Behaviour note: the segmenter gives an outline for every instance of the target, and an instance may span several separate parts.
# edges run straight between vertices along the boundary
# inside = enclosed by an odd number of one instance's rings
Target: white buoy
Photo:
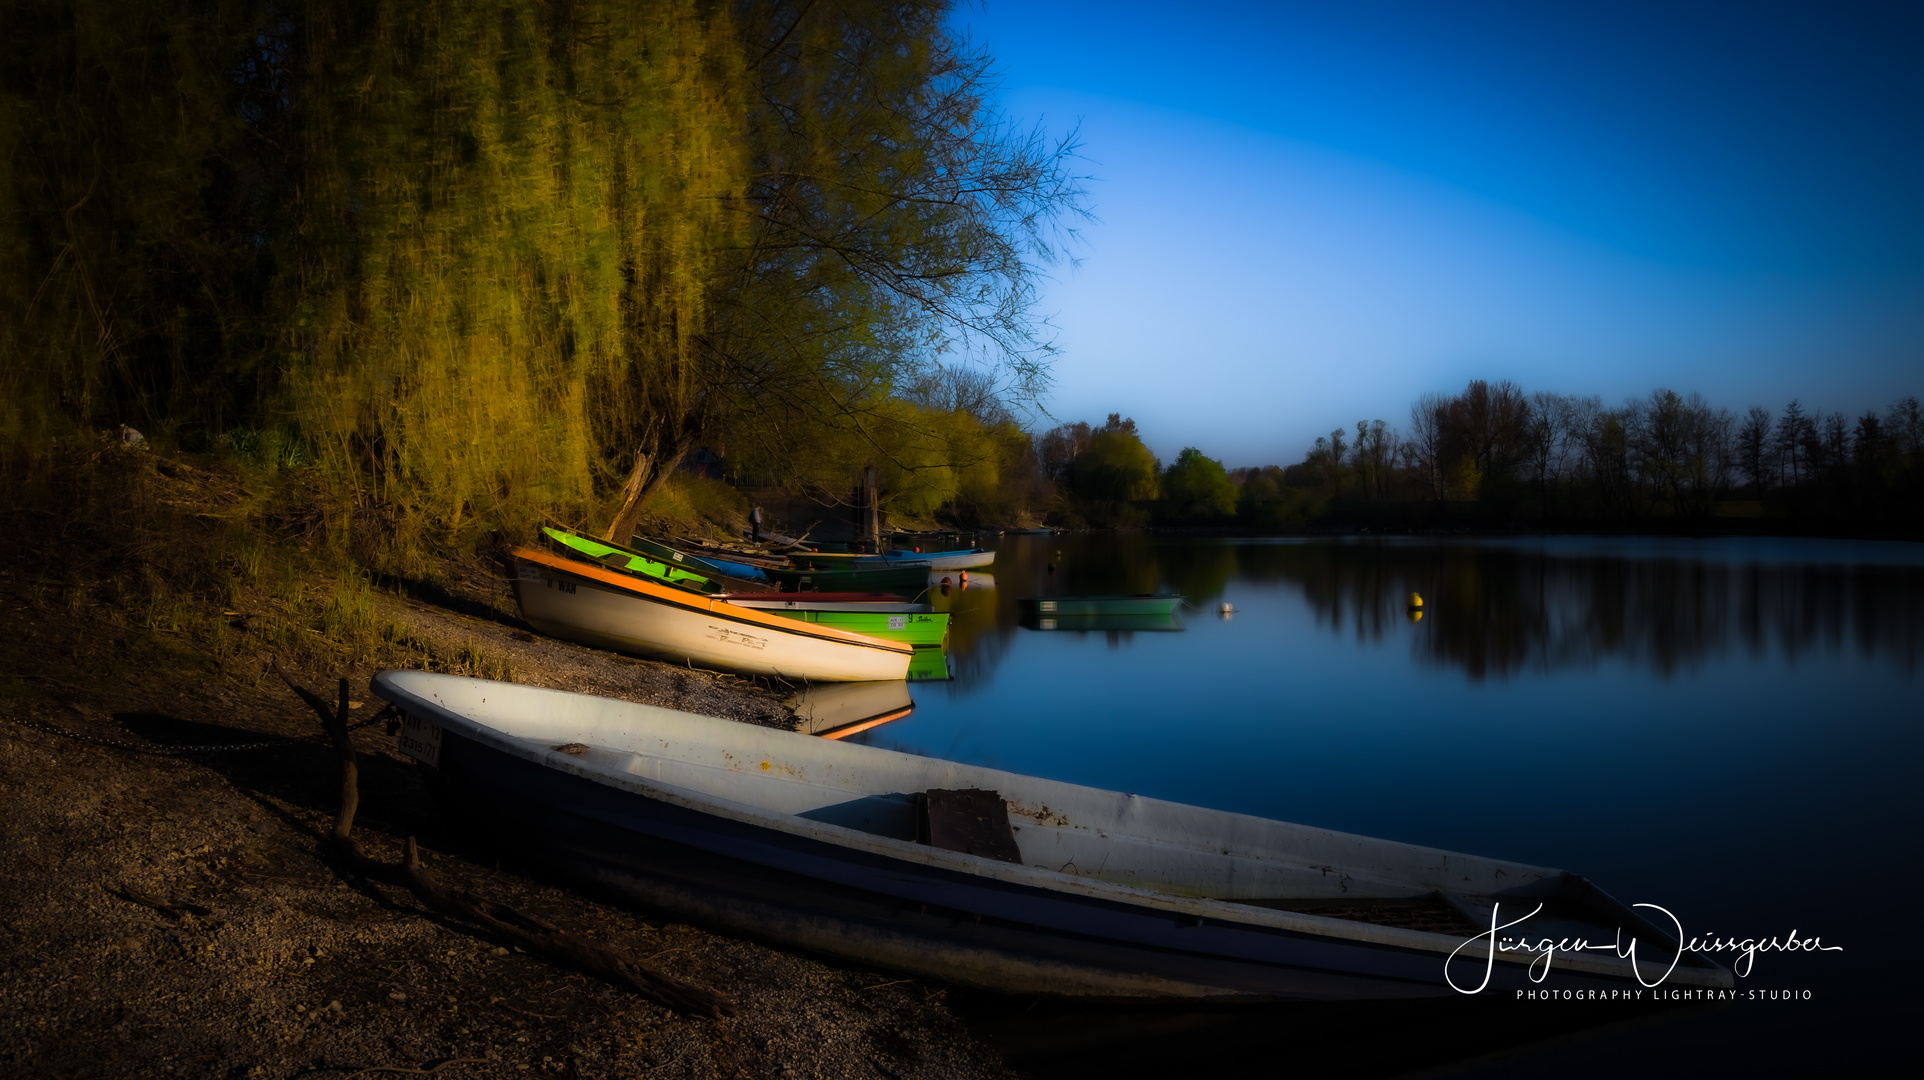
[[[1232,616],[1235,612],[1233,605],[1227,602],[1223,602],[1219,607],[1219,615],[1226,618]]]

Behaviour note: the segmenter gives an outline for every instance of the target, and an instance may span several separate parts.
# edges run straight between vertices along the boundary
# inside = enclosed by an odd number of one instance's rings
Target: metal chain
[[[298,742],[316,741],[330,738],[325,733],[296,736],[282,736],[269,740],[249,743],[211,744],[192,746],[165,746],[108,739],[66,729],[9,713],[4,718],[14,723],[50,734],[118,749],[163,756],[203,752],[241,751],[266,749]],[[383,709],[381,713],[348,727],[350,732],[370,726],[387,710]]]

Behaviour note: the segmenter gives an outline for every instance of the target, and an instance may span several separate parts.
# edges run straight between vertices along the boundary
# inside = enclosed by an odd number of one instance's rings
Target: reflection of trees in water
[[[1221,596],[1229,579],[1237,574],[1240,562],[1237,545],[1218,543],[1205,545],[1167,545],[1154,549],[1159,579],[1167,584],[1169,590],[1181,593],[1191,604],[1204,605]],[[1158,585],[1137,591],[1149,592],[1158,591]]]
[[[1320,627],[1365,643],[1409,633],[1421,659],[1460,669],[1474,679],[1595,666],[1612,659],[1665,675],[1692,668],[1733,648],[1786,660],[1850,649],[1916,670],[1924,637],[1924,570],[1899,566],[1856,566],[1563,554],[1475,543],[1183,541],[1143,535],[1034,538],[1004,546],[993,569],[998,589],[966,597],[950,632],[958,685],[983,685],[1015,640],[1019,596],[1143,593],[1174,589],[1199,606],[1211,604],[1234,578],[1291,585],[1301,589]],[[1424,621],[1411,627],[1405,599],[1413,591],[1425,596]]]
[[[1561,555],[1473,545],[1306,544],[1243,548],[1245,576],[1289,580],[1302,589],[1320,624],[1373,641],[1404,620],[1408,592],[1425,595],[1425,620],[1415,628],[1415,648],[1428,661],[1463,669],[1473,680],[1521,672],[1591,667],[1611,658],[1667,675],[1690,668],[1737,646],[1758,657],[1776,654],[1792,662],[1804,655],[1853,648],[1865,656],[1885,655],[1907,671],[1915,669],[1924,632],[1924,575],[1908,568],[1748,563]]]

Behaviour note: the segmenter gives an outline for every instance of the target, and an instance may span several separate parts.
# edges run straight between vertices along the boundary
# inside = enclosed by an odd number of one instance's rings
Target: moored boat
[[[388,672],[376,676],[373,690],[404,713],[408,747],[452,810],[549,865],[674,917],[933,979],[1017,994],[1232,1000],[1404,998],[1487,990],[1606,991],[1645,986],[1730,987],[1732,975],[1582,878],[1567,872],[1229,813],[585,695],[421,672]],[[1575,953],[1496,948],[1501,937],[1609,943]]]
[[[528,548],[513,550],[516,567],[514,591],[524,619],[545,634],[599,647],[726,670],[813,681],[868,681],[904,679],[913,650],[909,645],[802,622],[628,574]]]
[[[768,574],[786,591],[887,592],[896,594],[905,599],[913,599],[930,587],[932,572],[925,567],[913,566],[890,566],[875,568],[850,568],[771,570]]]
[[[948,552],[928,553],[896,550],[878,554],[807,552],[789,552],[788,559],[799,567],[824,570],[871,570],[916,567],[939,571],[958,571],[991,565],[996,557],[993,550],[976,548]]]

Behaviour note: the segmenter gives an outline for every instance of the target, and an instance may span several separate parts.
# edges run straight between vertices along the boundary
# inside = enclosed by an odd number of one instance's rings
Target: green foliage
[[[1038,390],[1048,349],[1031,320],[1035,267],[1053,256],[1052,220],[1080,197],[1063,166],[1071,149],[1012,128],[987,107],[989,59],[949,30],[945,0],[727,5],[705,0],[302,0],[130,6],[103,0],[5,0],[0,114],[0,332],[0,437],[10,458],[55,439],[128,422],[159,446],[224,451],[318,493],[332,543],[403,552],[417,541],[358,541],[371,530],[458,533],[468,522],[519,528],[544,515],[578,519],[647,498],[700,442],[759,445],[774,463],[827,429],[866,448],[826,455],[891,468],[891,498],[917,512],[993,488],[1005,454],[985,416],[889,404],[950,349],[1006,364],[1015,394]]]
[[[1162,477],[1163,497],[1177,516],[1184,519],[1220,519],[1234,516],[1237,511],[1239,491],[1219,461],[1206,457],[1195,447],[1185,447]]]
[[[650,518],[667,526],[655,531],[673,533],[698,530],[703,525],[716,529],[731,537],[738,537],[748,529],[748,499],[741,492],[718,480],[679,472],[668,480],[647,507]]]
[[[1075,458],[1069,468],[1069,486],[1078,497],[1113,502],[1148,500],[1157,498],[1159,464],[1133,430],[1102,430],[1093,434],[1085,448]]]

